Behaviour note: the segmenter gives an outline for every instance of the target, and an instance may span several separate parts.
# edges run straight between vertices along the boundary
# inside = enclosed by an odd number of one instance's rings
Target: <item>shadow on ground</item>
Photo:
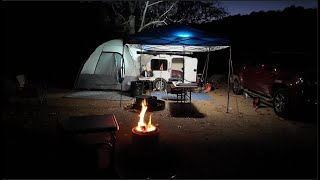
[[[170,113],[172,117],[176,117],[195,118],[203,118],[206,116],[203,113],[199,112],[199,111],[192,103],[188,104],[188,103],[185,104],[181,103],[172,102],[168,103]]]

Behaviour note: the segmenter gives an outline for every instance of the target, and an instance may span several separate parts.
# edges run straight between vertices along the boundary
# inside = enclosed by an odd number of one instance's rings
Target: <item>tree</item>
[[[109,11],[104,11],[105,18],[108,16],[115,17],[114,19],[110,18],[108,19],[114,26],[116,30],[128,34],[133,34],[147,28],[157,26],[166,25],[172,23],[195,23],[199,24],[213,21],[224,17],[228,14],[223,7],[220,7],[220,3],[217,1],[115,1],[106,3],[109,7]],[[110,8],[112,10],[110,13]]]

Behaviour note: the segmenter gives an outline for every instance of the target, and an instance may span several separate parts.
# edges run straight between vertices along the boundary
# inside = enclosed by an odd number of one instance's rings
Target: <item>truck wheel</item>
[[[273,97],[273,107],[276,114],[281,117],[287,117],[289,113],[289,94],[287,90],[285,89],[278,89],[275,93]]]
[[[156,79],[153,83],[154,90],[155,89],[158,91],[164,91],[166,89],[167,85],[166,81],[163,79]]]
[[[234,79],[233,86],[233,90],[234,94],[238,95],[242,94],[243,91],[240,85],[240,82],[236,79]]]

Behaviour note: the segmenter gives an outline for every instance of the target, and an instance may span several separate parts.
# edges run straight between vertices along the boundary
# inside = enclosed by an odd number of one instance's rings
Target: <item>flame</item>
[[[142,108],[141,113],[140,111],[138,126],[137,124],[136,130],[142,132],[150,132],[155,130],[156,128],[156,127],[152,125],[152,120],[151,115],[150,113],[149,120],[148,124],[147,125],[144,121],[144,117],[148,107],[147,107],[146,103],[146,99],[144,99],[141,104]]]

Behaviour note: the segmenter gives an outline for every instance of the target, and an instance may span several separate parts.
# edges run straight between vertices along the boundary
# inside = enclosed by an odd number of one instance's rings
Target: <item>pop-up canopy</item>
[[[230,47],[229,69],[228,76],[228,98],[227,113],[229,109],[229,92],[230,76],[230,72],[232,64],[231,57],[231,50],[229,38],[218,36],[214,34],[196,29],[189,26],[174,24],[169,25],[157,27],[150,30],[140,32],[130,36],[125,40],[125,43],[146,52],[151,51],[157,51],[162,53],[183,52],[208,52],[205,68],[205,82],[207,78],[207,73],[209,61],[209,52],[226,48]]]
[[[143,31],[130,36],[127,38],[126,43],[130,44],[153,45],[166,45],[177,46],[203,47],[224,46],[229,46],[230,44],[229,39],[212,34],[208,32],[202,31],[188,26],[176,24],[165,26],[161,26],[147,31]]]

